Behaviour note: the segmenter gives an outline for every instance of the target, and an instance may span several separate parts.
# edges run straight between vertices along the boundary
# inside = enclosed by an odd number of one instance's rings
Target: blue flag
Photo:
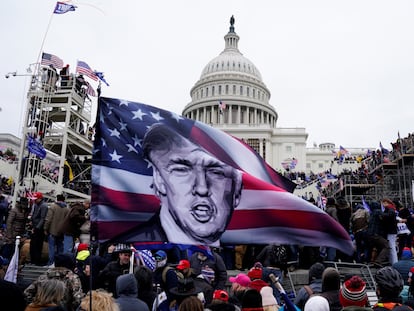
[[[71,11],[75,11],[75,10],[77,7],[71,4],[66,3],[62,2],[57,2],[53,13],[56,14],[64,14]]]
[[[108,86],[109,86],[108,82],[105,80],[103,72],[99,72],[95,71],[95,74],[100,80],[101,81],[107,85]]]
[[[40,158],[40,159],[44,159],[46,156],[46,151],[40,141],[29,135],[28,137],[28,141],[27,146],[29,152],[34,154]]]

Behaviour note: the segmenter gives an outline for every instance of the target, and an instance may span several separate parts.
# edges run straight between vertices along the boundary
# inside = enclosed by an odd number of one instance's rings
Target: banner
[[[332,246],[350,255],[353,251],[351,239],[341,225],[319,208],[289,192],[292,188],[291,183],[276,172],[251,148],[241,141],[219,130],[202,123],[188,119],[171,112],[136,102],[100,97],[99,102],[92,170],[92,203],[91,212],[92,230],[100,241],[114,241],[126,243],[175,243],[191,245],[246,244],[295,244],[315,246]]]

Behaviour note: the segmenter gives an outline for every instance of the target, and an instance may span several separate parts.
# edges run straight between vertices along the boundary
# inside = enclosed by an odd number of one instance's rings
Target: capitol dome
[[[231,17],[229,31],[224,37],[225,45],[223,51],[204,66],[199,79],[190,90],[191,102],[184,108],[182,115],[187,118],[208,124],[229,134],[243,141],[256,151],[270,165],[275,168],[282,168],[281,164],[288,158],[297,160],[297,169],[304,170],[306,161],[306,144],[307,134],[304,128],[277,128],[278,115],[275,109],[269,102],[271,94],[262,79],[261,73],[255,65],[239,51],[238,44],[240,39],[235,30],[233,17]]]
[[[270,130],[275,128],[278,116],[274,108],[269,104],[270,92],[262,80],[262,76],[256,66],[238,50],[239,36],[235,33],[234,20],[233,16],[230,20],[229,32],[224,36],[225,44],[224,50],[207,64],[202,71],[200,78],[191,89],[190,93],[192,100],[183,110],[183,116],[215,126],[229,132],[236,128],[240,130],[252,127],[260,126]]]
[[[256,67],[250,60],[243,56],[238,49],[226,46],[225,50],[218,56],[209,62],[205,67],[201,75],[200,80],[207,77],[218,73],[233,72],[233,73],[237,72],[244,75],[248,75],[261,81],[263,80],[259,71]]]

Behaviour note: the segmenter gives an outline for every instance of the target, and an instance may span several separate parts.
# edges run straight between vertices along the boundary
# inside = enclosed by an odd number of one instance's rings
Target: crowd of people
[[[328,261],[343,261],[367,263],[376,269],[376,286],[379,303],[371,309],[378,310],[391,304],[404,310],[413,305],[411,299],[404,300],[399,296],[405,285],[411,289],[411,279],[414,272],[414,262],[412,258],[412,236],[414,221],[411,211],[397,202],[385,199],[352,209],[344,198],[328,198],[326,212],[337,220],[355,239],[355,253],[352,257],[332,248],[286,245],[247,245],[225,246],[215,249],[193,248],[184,250],[177,247],[154,250],[135,249],[131,244],[98,244],[90,242],[89,201],[67,204],[63,195],[58,195],[53,203],[46,202],[42,193],[36,192],[31,199],[20,198],[15,206],[9,211],[2,239],[1,256],[2,264],[7,265],[13,255],[15,238],[19,236],[23,237],[20,249],[20,268],[29,263],[48,268],[34,283],[20,280],[17,287],[3,279],[0,285],[24,298],[19,310],[40,310],[45,307],[54,308],[49,310],[90,310],[90,298],[93,306],[104,304],[103,310],[306,310],[371,310],[367,298],[365,281],[358,276],[351,275],[342,280],[338,271],[328,265]],[[288,270],[302,267],[309,269],[309,284],[300,289],[295,296],[288,295],[281,284]],[[236,276],[228,276],[228,269],[240,269]],[[407,230],[399,231],[398,224],[405,224]],[[9,310],[18,310],[16,306]],[[413,290],[409,290],[411,298]]]

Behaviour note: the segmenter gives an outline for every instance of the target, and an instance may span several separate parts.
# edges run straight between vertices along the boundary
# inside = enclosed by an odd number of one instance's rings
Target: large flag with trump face
[[[165,110],[135,102],[101,97],[99,100],[92,168],[92,204],[91,213],[92,227],[99,241],[122,241],[146,243],[161,243],[169,241],[142,240],[140,235],[134,236],[134,230],[139,231],[160,208],[160,202],[154,191],[153,184],[153,166],[144,156],[141,148],[144,135],[153,124],[160,123],[165,125],[222,162],[241,172],[243,185],[239,203],[233,213],[225,231],[220,238],[221,244],[267,244],[272,243],[335,247],[347,253],[353,253],[353,248],[349,235],[334,219],[315,206],[292,194],[292,184],[276,172],[252,149],[241,141],[221,131],[199,122],[191,120]]]

